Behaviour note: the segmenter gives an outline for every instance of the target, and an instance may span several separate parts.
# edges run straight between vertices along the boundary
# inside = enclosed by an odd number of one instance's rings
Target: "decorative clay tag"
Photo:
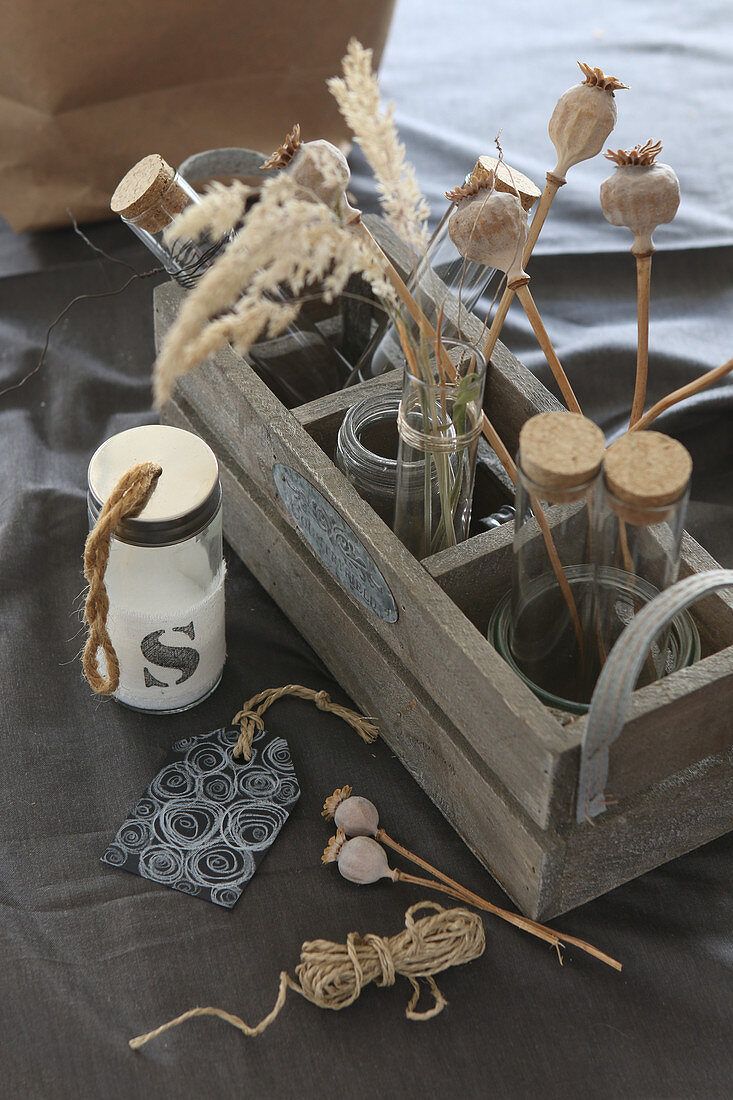
[[[240,727],[233,726],[175,742],[165,763],[101,857],[102,862],[231,909],[279,832],[301,793],[285,739],[261,731],[254,736],[251,762],[232,758],[240,732]]]

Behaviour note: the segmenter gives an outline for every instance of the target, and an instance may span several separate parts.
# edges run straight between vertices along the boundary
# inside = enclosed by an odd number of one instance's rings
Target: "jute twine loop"
[[[109,557],[111,539],[121,521],[137,516],[148,501],[163,470],[158,464],[146,462],[131,467],[119,480],[102,507],[94,527],[87,537],[84,553],[84,574],[89,586],[84,612],[89,631],[82,658],[83,671],[93,691],[107,696],[118,688],[120,672],[118,659],[107,630],[109,601],[104,579]],[[106,678],[98,669],[98,648],[104,651],[107,668]]]
[[[267,709],[281,698],[288,696],[313,701],[320,711],[334,714],[352,727],[366,743],[372,743],[378,736],[378,728],[374,720],[333,702],[326,691],[317,691],[298,685],[291,684],[279,688],[267,689],[252,697],[233,718],[233,724],[240,723],[241,733],[233,752],[235,758],[243,757],[247,761],[251,760],[253,739],[256,731],[265,728],[262,716]]]
[[[239,1017],[214,1007],[194,1008],[152,1031],[129,1041],[134,1050],[170,1029],[196,1016],[217,1016],[250,1037],[260,1036],[279,1014],[285,1003],[288,987],[322,1009],[340,1010],[354,1003],[365,986],[372,982],[382,986],[393,985],[397,974],[407,977],[414,990],[406,1010],[407,1019],[425,1021],[439,1014],[447,1003],[434,981],[434,975],[450,967],[469,962],[481,956],[485,949],[484,929],[480,916],[463,908],[445,910],[437,903],[425,901],[412,906],[406,913],[404,930],[390,938],[369,934],[362,938],[356,933],[350,933],[344,945],[321,940],[303,943],[295,981],[284,970],[281,974],[277,1000],[271,1012],[253,1028]],[[423,1012],[415,1011],[420,993],[418,982],[420,978],[426,979],[435,1002],[431,1008]],[[423,909],[433,912],[415,920],[415,914]]]

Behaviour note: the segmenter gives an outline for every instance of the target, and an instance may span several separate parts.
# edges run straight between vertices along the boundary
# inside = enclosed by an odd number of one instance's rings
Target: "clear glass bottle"
[[[437,318],[436,300],[439,307],[447,288],[458,300],[460,292],[460,318],[472,312],[480,299],[488,290],[497,275],[496,271],[472,261],[464,261],[448,234],[448,219],[455,206],[451,203],[431,237],[424,257],[417,262],[407,281],[408,288],[419,302],[429,321],[435,326]],[[385,314],[351,374],[351,381],[356,382],[378,376],[393,368],[402,356],[400,341],[396,328]],[[413,335],[417,330],[412,318],[406,318],[406,323]]]
[[[147,712],[170,713],[188,709],[207,697],[220,682],[225,659],[224,604],[225,569],[222,553],[221,489],[216,458],[210,448],[195,434],[170,426],[144,425],[117,434],[101,445],[91,459],[88,472],[88,509],[90,529],[94,524],[108,496],[124,472],[138,462],[155,461],[164,469],[145,508],[136,518],[123,521],[112,538],[105,580],[109,601],[107,628],[120,664],[120,681],[114,697],[129,707]],[[104,672],[104,656],[100,649],[98,659]]]
[[[450,320],[460,330],[459,321],[474,311],[482,297],[498,285],[500,273],[479,263],[464,260],[451,239],[448,230],[448,222],[456,204],[450,202],[430,239],[425,254],[414,264],[406,283],[434,326],[447,289],[456,300],[456,316]],[[401,352],[397,331],[386,315],[375,331],[352,373],[352,381],[359,381],[382,374],[400,360]],[[540,191],[526,176],[493,157],[485,156],[478,160],[473,170],[463,180],[467,185],[475,173],[483,169],[497,171],[498,177],[495,185],[498,189],[516,191],[525,210],[529,211],[540,196]]]
[[[552,412],[532,417],[521,429],[518,455],[509,639],[511,661],[518,672],[547,701],[588,702],[599,670],[592,638],[595,589],[592,542],[594,509],[605,443],[602,431],[588,419],[574,413]]]
[[[677,580],[692,465],[689,453],[681,443],[659,432],[641,431],[627,433],[610,446],[606,455],[596,523],[595,554],[598,565],[598,605],[596,631],[603,663],[618,637],[635,613],[652,598]],[[669,626],[657,638],[646,663],[639,685],[651,682],[664,675],[668,667],[671,632]]]
[[[140,160],[121,180],[112,197],[110,206],[159,261],[167,273],[185,288],[191,289],[212,264],[231,238],[231,233],[216,241],[205,236],[197,240],[185,239],[166,240],[165,230],[189,205],[201,203],[201,196],[160,155],[154,154]],[[278,337],[262,339],[250,349],[248,355],[258,373],[281,401],[289,408],[301,405],[340,388],[351,367],[314,325],[302,314],[297,325],[291,325]]]
[[[183,239],[170,241],[165,240],[165,230],[189,205],[199,203],[200,197],[187,181],[158,154],[151,154],[135,164],[117,186],[110,203],[111,208],[156,257],[169,275],[186,288],[191,288],[212,263],[229,239],[229,235],[215,241],[205,237],[200,240]]]
[[[422,559],[468,538],[473,492],[478,438],[481,433],[486,364],[481,351],[463,341],[446,339],[441,341],[443,354],[437,356],[433,345],[414,349],[404,370],[402,396],[398,419],[399,439],[394,530],[398,537],[417,558]]]

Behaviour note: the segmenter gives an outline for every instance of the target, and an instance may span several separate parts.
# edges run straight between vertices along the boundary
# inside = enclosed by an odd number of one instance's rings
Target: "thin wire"
[[[120,294],[136,279],[144,279],[160,273],[164,273],[164,269],[159,267],[143,272],[139,272],[128,262],[112,256],[93,243],[80,228],[72,212],[67,207],[67,212],[72,220],[74,232],[85,242],[90,249],[110,262],[120,264],[134,273],[122,286],[115,290],[89,294],[78,295],[69,302],[49,326],[46,331],[42,351],[36,366],[32,369],[18,382],[0,390],[0,398],[15,390],[20,388],[32,377],[42,369],[53,330],[71,308],[79,301],[114,296]]]

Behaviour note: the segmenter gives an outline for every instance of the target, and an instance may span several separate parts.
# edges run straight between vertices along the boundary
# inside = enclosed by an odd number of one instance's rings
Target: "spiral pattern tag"
[[[284,739],[261,731],[253,739],[251,760],[246,763],[232,755],[242,730],[237,725],[175,742],[163,766],[132,811],[101,858],[102,862],[227,908],[232,908],[285,822],[300,793],[288,746]]]

